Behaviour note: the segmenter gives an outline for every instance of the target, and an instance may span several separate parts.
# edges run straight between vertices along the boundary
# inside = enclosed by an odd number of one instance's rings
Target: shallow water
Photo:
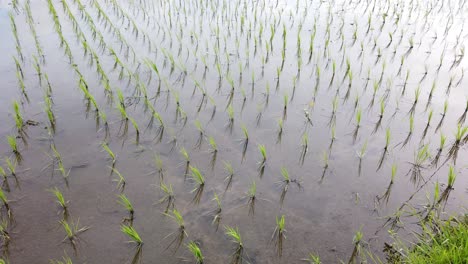
[[[13,263],[45,263],[68,254],[76,263],[130,263],[135,251],[120,230],[122,220],[129,215],[117,201],[119,192],[107,153],[102,150],[101,143],[106,140],[117,157],[115,167],[126,179],[124,192],[135,208],[134,226],[144,242],[141,262],[146,263],[178,263],[193,259],[184,245],[174,252],[169,235],[177,230],[177,224],[164,214],[165,205],[157,203],[164,195],[158,186],[161,180],[155,164],[155,155],[163,161],[163,181],[173,186],[176,207],[183,215],[188,236],[183,242],[197,241],[208,263],[228,263],[234,247],[224,232],[224,225],[238,227],[245,244],[246,260],[250,263],[300,263],[310,252],[319,254],[324,263],[347,261],[353,250],[353,235],[361,228],[370,251],[382,257],[383,243],[389,241],[383,223],[419,188],[411,182],[408,173],[417,151],[426,143],[433,157],[436,153],[442,131],[448,138],[438,167],[431,167],[428,160],[423,165],[424,186],[410,202],[420,209],[432,195],[435,182],[446,183],[450,159],[446,161],[449,147],[453,144],[459,118],[465,110],[468,92],[463,70],[467,65],[465,58],[452,68],[453,58],[459,55],[467,37],[465,16],[467,7],[456,1],[428,1],[411,5],[411,1],[398,1],[392,5],[378,1],[337,1],[330,3],[315,1],[122,1],[52,0],[63,35],[71,51],[72,61],[66,56],[46,1],[20,1],[16,12],[11,3],[0,1],[0,50],[6,59],[0,61],[3,94],[0,98],[0,150],[3,158],[15,159],[5,137],[16,134],[12,101],[20,102],[23,119],[38,122],[38,126],[26,126],[26,144],[17,138],[24,161],[17,167],[17,181],[8,176],[9,192],[4,188],[12,209],[11,240],[3,255]],[[464,145],[459,152],[455,168],[458,175],[445,210],[456,215],[467,207],[467,151]],[[57,186],[69,202],[70,222],[91,228],[79,236],[76,251],[63,239],[66,235],[60,223],[61,211],[49,189]],[[185,173],[185,161],[179,151],[183,147],[189,152],[191,163],[205,175],[206,183],[199,205],[193,202],[193,181]],[[271,238],[275,228],[275,218],[285,214],[287,232],[282,257],[278,258]],[[79,70],[99,108],[107,116],[110,137],[106,138],[104,120],[97,123],[94,105],[87,108],[88,102],[79,87],[79,77],[75,69]],[[55,134],[50,132],[44,101],[46,86],[45,73],[50,80],[56,125]],[[137,143],[135,129],[129,121],[126,135],[119,111],[117,89],[123,91],[128,116],[135,120],[141,132]],[[152,112],[145,107],[145,98],[142,87],[146,87],[147,97],[166,124],[161,141],[157,132],[158,122],[147,128]],[[291,178],[301,182],[301,189],[291,183],[281,206],[281,167],[286,167]],[[376,204],[376,198],[385,192],[390,181],[392,163],[398,167],[388,203]],[[66,181],[54,167],[52,142],[58,151],[69,174]],[[407,144],[403,144],[408,135],[410,110],[418,87],[422,90],[414,111],[414,132]],[[19,88],[13,56],[19,58],[29,103]],[[219,229],[212,222],[217,203],[212,200],[215,191],[220,197],[223,209]],[[249,213],[247,193],[252,181],[256,181],[257,191],[254,213]],[[24,60],[20,60],[8,16],[13,13]],[[28,4],[44,59],[39,56],[26,11]],[[261,159],[257,144],[264,144],[267,151],[266,168],[260,177],[258,169]],[[224,160],[234,167],[233,184],[226,190]],[[277,70],[282,64],[283,24],[287,32],[284,67],[278,81]],[[114,99],[110,101],[97,65],[106,73]],[[379,169],[387,128],[392,132],[388,151]],[[362,120],[357,136],[353,141],[357,108],[362,109]],[[119,79],[120,65],[113,70],[115,62],[111,48],[128,71]],[[218,148],[215,163],[207,140],[213,136]],[[309,138],[304,163],[300,161],[304,133]],[[450,105],[440,129],[436,131],[446,99]],[[248,129],[249,138],[244,158],[242,124]],[[155,63],[160,71],[161,79],[143,62],[147,59]],[[301,70],[298,76],[297,35],[301,38]],[[199,120],[203,127],[202,144],[197,148],[199,136],[194,120]],[[309,63],[309,44],[315,23],[314,53]],[[359,169],[358,153],[366,141],[367,148]],[[413,218],[404,218],[408,230],[417,229]],[[187,121],[176,114],[177,96]],[[386,104],[382,122],[378,128],[381,100]],[[230,130],[228,105],[234,110],[234,122]],[[34,55],[42,68],[40,79],[34,67]],[[351,87],[346,72],[348,59],[353,76]],[[282,136],[278,141],[278,120],[284,120]],[[334,96],[338,102],[335,117],[331,119]],[[423,138],[430,109],[434,115]],[[270,45],[270,25],[277,29]],[[381,84],[373,97],[373,81]],[[436,86],[429,104],[428,99],[433,82]],[[331,41],[326,48],[327,24]],[[289,103],[284,116],[284,95]],[[367,29],[369,14],[372,18],[369,33]],[[353,38],[354,27],[358,29],[355,44]],[[404,78],[408,69],[410,73],[406,86]],[[231,93],[230,77],[234,84],[232,100]],[[91,47],[85,54],[83,42]],[[451,77],[453,87],[446,93]],[[408,48],[411,36],[415,47]],[[324,152],[329,161],[325,170]],[[171,55],[176,64],[171,71]],[[383,13],[388,15],[382,28]],[[196,82],[207,93],[204,97]],[[99,13],[97,6],[101,7],[106,17]],[[399,74],[401,57],[405,61]],[[91,64],[90,56],[94,51],[96,55]],[[304,112],[310,113],[310,125]],[[437,72],[441,55],[443,64]],[[333,77],[333,60],[337,68]],[[447,22],[452,24],[445,34]],[[221,79],[216,66],[218,59]],[[336,135],[331,145],[333,129]]]

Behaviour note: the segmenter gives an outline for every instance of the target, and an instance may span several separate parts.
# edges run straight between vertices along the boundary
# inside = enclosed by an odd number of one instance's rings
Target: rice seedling
[[[386,129],[385,142],[385,146],[382,153],[381,157],[379,160],[378,164],[377,171],[380,170],[385,160],[386,155],[388,154],[390,141],[391,137],[391,133],[389,128]]]
[[[442,206],[442,208],[444,208],[448,200],[449,196],[451,192],[454,188],[454,183],[456,179],[457,176],[453,166],[450,166],[449,169],[447,183],[446,187],[439,197],[438,192],[435,192],[435,199],[433,200],[438,201],[434,204],[437,206]],[[438,184],[436,184],[436,187],[438,191]]]
[[[414,114],[419,98],[421,92],[421,88],[419,85],[415,91],[415,94],[413,103],[411,108],[408,113],[410,114]]]
[[[175,207],[175,196],[172,185],[171,184],[167,185],[162,181],[161,182],[159,187],[162,192],[163,192],[163,196],[160,200],[159,198],[158,204],[166,204],[165,210],[164,212],[166,215],[171,208],[173,210]]]
[[[309,146],[309,140],[307,132],[302,135],[301,144],[301,150],[300,155],[299,162],[302,166],[304,164],[305,158],[308,152]]]
[[[108,154],[109,158],[110,159],[112,163],[111,167],[112,169],[115,168],[116,159],[116,155],[114,153],[110,148],[106,142],[103,142],[101,145],[102,149]]]
[[[244,259],[244,247],[240,232],[239,231],[237,227],[235,228],[229,226],[225,226],[225,233],[231,240],[235,245],[234,253],[231,255],[231,259],[230,264],[241,264]]]
[[[194,121],[195,126],[197,129],[199,133],[199,136],[197,141],[195,145],[195,148],[200,148],[202,144],[205,133],[204,129],[200,121],[198,119]]]
[[[232,104],[229,104],[229,105],[226,110],[227,110],[228,118],[228,122],[227,127],[231,133],[232,131],[232,130],[234,123],[234,110]]]
[[[466,106],[464,111],[458,120],[458,124],[463,125],[465,123],[466,117],[468,113],[468,100],[467,98]]]
[[[323,162],[322,169],[323,167],[321,178],[319,182],[320,183],[322,183],[324,179],[328,169],[329,169],[329,153],[327,151],[323,151],[322,158],[322,164]]]
[[[290,184],[296,184],[298,188],[301,188],[301,182],[297,179],[291,179],[289,173],[285,167],[282,167],[281,170],[282,180],[276,183],[279,184],[282,190],[280,198],[280,206],[282,206],[284,202],[285,196],[289,188]]]
[[[356,260],[361,256],[362,252],[362,242],[363,234],[361,231],[357,231],[354,236],[353,239],[354,248],[350,258],[347,264],[356,263]]]
[[[429,161],[430,157],[430,154],[428,149],[429,145],[423,145],[423,146],[419,148],[415,155],[414,162],[410,163],[411,167],[412,168],[408,171],[407,175],[410,175],[411,182],[418,187],[424,179],[422,173],[423,170],[427,168],[427,164],[425,164]]]
[[[247,201],[247,205],[249,208],[248,214],[250,215],[250,214],[254,215],[255,211],[256,193],[257,189],[256,184],[257,183],[253,180],[246,194]]]
[[[136,247],[141,247],[143,244],[143,242],[140,236],[134,228],[134,227],[126,225],[121,225],[121,229],[122,233],[126,235],[130,240],[129,243],[134,243],[138,246]]]
[[[455,142],[454,142],[449,150],[447,160],[447,161],[451,158],[456,166],[457,155],[458,157],[458,152],[460,148],[464,143],[465,140],[464,139],[465,135],[468,135],[468,127],[462,127],[461,125],[457,125],[457,130],[455,134]]]
[[[120,192],[123,192],[125,188],[126,184],[126,181],[124,177],[117,169],[113,168],[111,168],[112,172],[115,173],[116,177],[111,181],[116,182],[117,188]]]
[[[380,111],[379,118],[375,126],[373,133],[378,132],[376,131],[380,128],[384,114],[385,109],[385,105],[384,98],[381,98],[380,103]]]
[[[56,187],[53,187],[55,188],[49,190],[56,198],[57,202],[61,208],[62,208],[63,212],[64,219],[67,219],[68,215],[68,201],[66,200],[65,199],[61,191]]]
[[[10,147],[12,151],[15,156],[17,162],[20,163],[22,162],[22,156],[19,150],[19,148],[17,142],[16,137],[12,136],[7,136],[7,140],[8,144]]]
[[[85,232],[91,228],[86,226],[84,227],[80,227],[79,225],[79,221],[78,219],[76,223],[70,222],[70,223],[66,220],[64,219],[59,222],[62,226],[66,234],[66,236],[63,240],[62,242],[69,241],[75,251],[76,249],[77,244],[79,241],[79,237],[78,237],[81,233]]]
[[[195,193],[194,197],[192,201],[196,204],[199,204],[200,201],[202,196],[205,184],[205,179],[201,172],[200,172],[198,168],[191,166],[190,165],[191,174],[191,178],[193,181],[195,185],[194,189],[190,193]]]
[[[279,118],[277,124],[278,122],[277,137],[276,143],[280,143],[282,138],[283,132],[283,123],[284,123],[283,119]]]
[[[20,111],[18,102],[16,101],[13,102],[14,115],[15,123],[19,134],[23,133],[24,123],[24,121]]]
[[[62,256],[62,260],[51,260],[50,263],[53,264],[73,264],[71,258],[70,258],[67,256],[63,257]]]
[[[213,137],[210,136],[209,139],[209,144],[211,148],[210,152],[211,154],[211,158],[210,163],[212,171],[213,170],[216,163],[217,154],[218,152],[218,148],[216,143]]]
[[[356,140],[359,132],[362,116],[362,111],[359,107],[356,113],[356,121],[355,128],[353,134],[353,144]]]
[[[163,161],[160,156],[156,154],[154,157],[154,163],[156,170],[154,171],[158,174],[160,181],[163,181],[164,177],[164,168]]]
[[[195,263],[198,264],[203,264],[204,262],[204,257],[202,253],[200,248],[199,247],[196,242],[192,241],[188,243],[187,247],[192,254],[195,260]]]
[[[214,198],[211,200],[216,201],[217,206],[213,213],[213,219],[212,224],[216,225],[216,231],[218,230],[220,222],[222,218],[222,208],[221,201],[219,197],[215,191],[214,194]]]
[[[131,243],[135,244],[135,254],[134,254],[131,262],[132,264],[136,264],[141,262],[143,243],[143,242],[140,236],[133,226],[130,226],[122,224],[120,229],[122,230],[120,231],[130,239],[127,243]]]
[[[397,165],[395,164],[393,164],[391,168],[391,179],[389,184],[387,187],[385,192],[381,195],[376,197],[378,205],[379,203],[380,205],[382,201],[386,203],[384,204],[387,205],[390,197],[391,192],[394,182],[397,171]]]
[[[285,232],[286,234],[285,223],[285,217],[283,214],[280,218],[276,217],[276,226],[272,236],[271,241],[275,241],[275,245],[278,257],[282,258],[283,250],[283,245],[285,238],[286,240]]]
[[[321,259],[320,261],[320,256],[318,255],[313,253],[309,253],[309,255],[307,259],[304,259],[302,260],[306,261],[310,264],[322,264]]]
[[[409,142],[410,141],[413,134],[414,128],[414,115],[410,115],[409,122],[409,131],[407,136],[404,141],[402,145],[402,148],[406,146]]]
[[[267,158],[266,147],[263,145],[259,144],[258,147],[258,149],[261,155],[261,160],[257,163],[259,164],[258,169],[260,176],[264,176],[263,175],[266,165]]]
[[[6,195],[2,189],[0,187],[0,201],[1,201],[3,205],[2,205],[5,209],[6,210],[6,214],[9,220],[12,219],[12,211],[10,205],[10,200],[8,200]]]
[[[447,113],[448,107],[448,101],[447,99],[444,103],[443,113],[441,113],[441,117],[442,116],[435,130],[436,133],[440,128],[441,128]]]
[[[422,143],[425,138],[427,134],[433,114],[433,110],[431,109],[429,112],[427,121],[426,126],[424,130],[420,141],[421,141]]]
[[[441,133],[439,143],[439,147],[436,154],[431,162],[431,164],[433,167],[437,167],[442,153],[445,146],[446,141],[446,137],[445,135]]]
[[[180,152],[184,159],[185,167],[184,178],[188,175],[188,171],[190,167],[190,157],[188,153],[184,147],[182,147],[180,151]]]
[[[166,248],[167,249],[171,247],[173,245],[175,245],[174,249],[174,253],[179,249],[182,244],[185,237],[188,237],[188,234],[186,233],[184,220],[180,212],[175,209],[174,209],[169,212],[171,213],[167,213],[163,214],[173,219],[178,225],[178,230],[172,233],[171,233],[164,238],[165,239],[173,235],[174,235],[174,239],[170,242]]]
[[[129,216],[123,219],[123,221],[121,221],[125,223],[128,222],[130,226],[132,226],[134,218],[134,208],[132,204],[128,198],[125,194],[122,194],[118,195],[118,203],[128,212]]]

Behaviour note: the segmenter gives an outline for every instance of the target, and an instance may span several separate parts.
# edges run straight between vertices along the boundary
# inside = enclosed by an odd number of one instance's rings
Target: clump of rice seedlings
[[[51,164],[48,166],[55,166],[59,167],[57,169],[60,173],[65,181],[65,182],[68,186],[68,178],[70,171],[70,170],[67,171],[64,166],[62,158],[60,154],[53,143],[50,146],[53,152],[53,156]]]
[[[20,134],[23,132],[24,125],[24,121],[20,111],[18,102],[16,101],[13,102],[14,116],[16,127],[17,129]]]
[[[116,156],[110,148],[107,143],[108,142],[103,142],[101,145],[102,149],[108,154],[109,158],[110,159],[112,163],[111,167],[112,169],[115,168],[116,158]]]
[[[382,153],[381,157],[378,164],[377,171],[380,170],[384,162],[386,156],[389,150],[389,147],[391,136],[390,128],[388,128],[386,129],[385,142],[385,146]]]
[[[167,185],[162,181],[161,182],[159,187],[162,192],[163,192],[163,196],[160,200],[159,198],[158,204],[162,204],[165,203],[166,205],[164,213],[166,213],[166,215],[171,208],[173,210],[175,207],[175,196],[172,185],[171,184]]]
[[[52,102],[50,98],[51,97],[45,96],[44,98],[45,106],[44,111],[46,112],[49,122],[49,126],[52,133],[52,134],[55,133],[56,119],[54,114],[52,110]]]
[[[218,230],[219,226],[222,216],[222,207],[220,199],[216,192],[214,192],[214,196],[213,200],[217,202],[216,203],[217,206],[213,213],[214,214],[212,224],[215,224],[216,226],[216,231]]]
[[[156,135],[154,139],[155,140],[157,140],[157,142],[161,142],[164,134],[165,128],[165,124],[161,116],[158,112],[154,111],[153,110],[152,116],[148,125],[148,127],[151,127],[154,119],[157,119],[159,123],[159,127],[157,128]]]
[[[421,88],[419,85],[415,91],[415,97],[411,108],[408,113],[410,114],[414,114],[419,98],[421,92]]]
[[[302,166],[304,164],[305,158],[308,152],[309,144],[309,140],[307,132],[302,135],[301,142],[301,150],[300,155],[299,162]]]
[[[422,142],[426,136],[430,125],[430,123],[432,119],[433,114],[433,110],[431,109],[429,112],[427,121],[426,126],[424,130],[420,141]]]
[[[178,229],[174,232],[169,234],[164,239],[174,235],[174,239],[170,242],[166,248],[167,249],[173,245],[174,244],[175,245],[174,252],[175,253],[180,247],[184,239],[184,238],[188,236],[185,230],[185,225],[183,217],[177,209],[174,209],[169,212],[171,213],[165,213],[165,215],[169,217],[175,221],[178,225]]]
[[[17,162],[12,162],[10,158],[8,156],[5,160],[5,162],[6,162],[9,173],[16,178],[16,170]]]
[[[244,259],[243,255],[244,249],[243,241],[242,240],[241,235],[237,227],[235,228],[229,226],[225,226],[225,233],[231,240],[235,245],[234,253],[231,255],[231,259],[230,264],[241,264]]]
[[[134,118],[128,117],[128,121],[129,119],[134,128],[136,133],[135,139],[136,145],[139,145],[140,131],[137,123]]]
[[[129,216],[123,219],[123,222],[128,222],[130,226],[132,226],[134,218],[134,208],[132,204],[128,198],[125,194],[120,194],[118,197],[118,203],[123,206],[126,211],[128,212]]]
[[[356,151],[357,155],[359,159],[358,172],[359,175],[361,175],[362,167],[362,159],[363,159],[367,152],[368,139],[367,141],[367,138],[359,151]]]
[[[388,185],[386,190],[385,193],[380,196],[377,196],[377,201],[380,205],[381,201],[385,202],[385,205],[389,204],[388,203],[391,192],[394,182],[397,171],[397,165],[395,164],[393,164],[391,170],[391,179],[389,185]]]
[[[458,152],[460,148],[464,143],[465,139],[464,140],[465,135],[468,135],[468,127],[463,127],[460,125],[457,126],[457,131],[455,134],[455,141],[449,150],[447,160],[452,159],[453,159],[455,165],[456,165],[457,155],[458,157]]]
[[[426,112],[429,107],[431,103],[435,89],[436,89],[436,80],[434,80],[432,85],[431,88],[427,101],[425,110]]]
[[[227,173],[227,176],[226,176],[224,181],[226,182],[226,186],[225,191],[227,191],[230,187],[231,186],[234,174],[234,170],[230,162],[224,161],[224,168]]]
[[[159,178],[161,182],[164,178],[164,170],[163,161],[160,156],[161,155],[155,155],[154,159],[156,171],[159,177]]]
[[[7,136],[7,140],[10,147],[12,151],[15,156],[17,162],[20,163],[21,163],[22,159],[22,156],[19,150],[19,148],[17,142],[16,137],[12,136]]]
[[[438,200],[437,204],[441,205],[444,207],[447,202],[448,199],[451,191],[453,190],[454,183],[456,179],[456,173],[453,166],[450,166],[449,169],[447,184],[447,185],[445,189],[440,196],[439,200]]]
[[[326,174],[327,171],[329,167],[329,155],[327,151],[323,151],[322,157],[323,167],[322,175],[320,181],[320,183],[322,183]]]
[[[50,263],[53,264],[73,264],[71,258],[67,256],[65,256],[61,258],[63,259],[61,260],[51,260]]]
[[[190,157],[188,153],[184,147],[183,146],[180,150],[180,152],[184,159],[185,167],[184,178],[188,175],[188,171],[190,167]]]
[[[209,139],[209,144],[211,148],[210,152],[211,154],[211,158],[210,165],[212,169],[213,170],[216,163],[217,154],[218,152],[218,148],[216,143],[213,137],[210,136]]]
[[[203,141],[203,139],[205,132],[203,127],[200,121],[198,119],[194,121],[195,126],[199,133],[199,136],[197,141],[195,145],[195,148],[200,148]]]
[[[284,104],[283,111],[283,120],[286,120],[287,114],[287,108],[288,102],[289,98],[288,100],[288,95],[284,95],[283,100]]]
[[[463,125],[465,123],[466,117],[468,113],[468,98],[467,100],[465,109],[463,113],[458,120],[458,124]]]
[[[138,246],[136,247],[141,247],[143,244],[143,242],[140,236],[135,229],[131,226],[125,225],[121,225],[121,231],[131,240],[128,242],[133,243],[134,243]]]
[[[66,234],[66,236],[63,240],[62,242],[68,240],[71,244],[74,250],[76,250],[77,243],[79,240],[79,234],[80,234],[88,230],[89,230],[90,227],[79,227],[79,220],[75,223],[71,222],[70,224],[66,219],[62,219],[60,222]]]
[[[130,239],[127,243],[131,243],[135,244],[136,250],[131,262],[133,264],[135,264],[140,263],[142,252],[143,242],[140,236],[133,226],[129,226],[125,224],[121,225],[121,232],[125,235]]]
[[[112,171],[117,177],[112,180],[113,181],[117,183],[117,190],[120,190],[118,191],[123,192],[125,188],[126,184],[126,181],[124,177],[117,169],[113,168],[111,168]]]
[[[244,135],[244,138],[242,140],[243,144],[242,142],[242,161],[244,160],[248,145],[249,141],[249,135],[247,127],[243,124],[241,126],[242,131]]]
[[[443,113],[441,113],[441,117],[442,116],[435,130],[436,133],[441,127],[446,116],[446,115],[448,108],[448,101],[447,99],[444,103]]]
[[[429,145],[423,145],[417,152],[414,159],[414,162],[410,163],[411,164],[411,168],[407,174],[408,175],[410,175],[411,182],[417,186],[421,185],[420,184],[424,179],[423,180],[422,170],[426,169],[426,164],[427,162],[430,158],[430,154],[428,149]]]
[[[409,122],[409,131],[407,136],[404,141],[402,145],[402,148],[406,146],[409,142],[413,134],[414,128],[414,115],[412,115],[414,114],[410,115]]]
[[[308,258],[304,259],[302,259],[310,264],[322,264],[321,259],[320,261],[320,256],[316,254],[312,253],[309,253],[309,254]]]
[[[247,202],[247,204],[249,208],[248,214],[251,215],[251,214],[254,215],[255,211],[256,193],[257,189],[256,186],[256,182],[253,180],[246,194]]]
[[[353,240],[354,248],[351,256],[348,262],[349,264],[354,263],[352,264],[356,263],[357,258],[361,255],[362,246],[362,242],[363,234],[361,231],[357,231],[353,238]]]
[[[291,179],[289,173],[285,167],[282,167],[281,170],[282,180],[276,183],[280,185],[282,190],[280,198],[280,204],[282,207],[285,197],[285,196],[291,184],[296,184],[300,189],[301,187],[301,183],[299,180],[295,179]]]
[[[62,208],[63,212],[64,219],[66,219],[68,215],[68,201],[66,201],[61,191],[56,187],[54,188],[49,190],[56,198],[57,202],[61,208]]]
[[[446,137],[445,135],[441,133],[440,138],[439,145],[439,149],[438,147],[437,152],[434,158],[431,162],[431,164],[433,167],[437,167],[438,165],[438,163],[442,153],[445,146],[446,141]]]
[[[227,127],[230,131],[231,133],[232,131],[232,130],[234,123],[234,110],[232,104],[229,104],[229,105],[226,110],[228,115],[228,122]]]
[[[310,124],[312,126],[313,126],[312,117],[311,119],[311,114],[306,108],[304,111],[304,115],[306,119],[306,127]]]
[[[4,208],[5,208],[8,219],[11,219],[12,217],[12,211],[9,203],[10,201],[8,200],[6,195],[2,189],[0,187],[0,200],[2,203]]]
[[[276,217],[276,226],[272,236],[271,241],[275,240],[275,245],[278,257],[282,258],[283,248],[283,243],[286,238],[285,233],[286,233],[285,224],[285,217],[283,214],[280,218]]]
[[[199,247],[196,242],[192,241],[188,243],[187,247],[192,254],[195,260],[195,263],[198,264],[203,264],[204,262],[204,257],[202,253],[200,248]]]
[[[266,147],[264,145],[260,144],[258,146],[259,151],[261,155],[261,159],[258,164],[259,164],[258,169],[260,176],[264,176],[263,175],[265,169],[267,158]]]
[[[281,119],[278,119],[278,125],[277,134],[277,138],[276,143],[280,143],[282,139],[283,131],[283,123],[284,125],[283,119],[279,118]]]
[[[356,121],[355,128],[353,134],[353,144],[356,141],[360,127],[362,116],[362,111],[360,107],[359,107],[356,113]]]
[[[380,128],[384,114],[385,109],[385,105],[384,98],[381,98],[380,103],[380,111],[379,118],[375,126],[373,133],[378,132],[376,131]]]
[[[191,166],[190,167],[191,173],[191,177],[194,182],[195,186],[195,187],[191,192],[191,193],[195,193],[194,197],[192,201],[196,204],[199,204],[200,200],[202,196],[205,184],[205,179],[201,172],[200,172],[198,168]]]
[[[336,139],[336,125],[334,122],[333,125],[331,127],[331,137],[329,146],[329,150],[331,153],[332,147]]]

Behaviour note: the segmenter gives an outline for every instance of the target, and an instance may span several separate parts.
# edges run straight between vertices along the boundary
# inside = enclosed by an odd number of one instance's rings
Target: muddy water
[[[95,2],[81,1],[87,12],[79,11],[79,1],[65,1],[78,24],[77,30],[61,1],[52,1],[73,59],[101,110],[106,113],[110,130],[109,145],[118,158],[115,167],[126,179],[125,193],[135,208],[134,226],[144,242],[142,253],[142,263],[179,263],[192,258],[184,245],[175,253],[169,235],[177,230],[177,225],[163,213],[165,206],[157,203],[164,195],[159,188],[160,178],[154,159],[158,155],[163,162],[163,181],[173,186],[176,207],[183,215],[189,240],[197,241],[208,263],[228,263],[234,246],[224,234],[223,225],[237,226],[244,240],[246,259],[251,263],[299,263],[311,252],[319,254],[324,263],[347,261],[353,249],[352,239],[355,232],[361,229],[371,251],[380,256],[386,237],[385,217],[392,214],[417,189],[407,173],[421,144],[428,144],[431,154],[436,155],[441,131],[447,136],[447,145],[437,169],[424,164],[423,175],[427,183],[411,202],[415,206],[426,204],[426,192],[431,196],[435,180],[445,184],[449,161],[444,163],[449,146],[453,143],[458,120],[465,109],[468,83],[462,73],[466,60],[451,68],[453,58],[458,54],[467,35],[462,29],[466,24],[463,10],[453,14],[453,26],[444,34],[450,7],[437,5],[424,20],[425,6],[412,6],[412,12],[402,11],[397,25],[396,14],[410,3],[403,1],[390,7],[378,1],[368,6],[360,1],[337,1],[333,4],[304,1],[295,3],[270,1],[258,2],[206,2],[202,8],[199,1],[133,1],[97,1],[108,17],[100,16]],[[18,183],[8,176],[10,191],[6,192],[12,208],[11,241],[4,255],[12,263],[43,263],[68,255],[77,263],[129,263],[135,251],[119,228],[127,212],[117,202],[118,191],[110,167],[112,163],[100,145],[106,138],[102,121],[97,126],[93,107],[88,111],[79,80],[62,47],[46,2],[31,0],[30,5],[39,42],[46,62],[40,62],[42,74],[47,73],[52,88],[53,108],[57,121],[55,134],[50,135],[44,107],[45,80],[40,84],[32,56],[38,57],[34,39],[27,21],[26,2],[20,0],[18,12],[8,2],[1,2],[0,16],[1,52],[6,59],[0,61],[0,75],[2,80],[0,146],[1,156],[13,158],[5,137],[16,134],[12,103],[19,100],[24,119],[38,122],[37,126],[27,126],[27,144],[19,143],[24,161],[17,168]],[[66,235],[59,221],[63,218],[54,197],[48,190],[57,186],[69,202],[69,221],[90,229],[79,235],[76,252],[64,239]],[[456,165],[458,176],[446,208],[446,212],[458,214],[466,204],[466,150],[460,149]],[[179,151],[183,147],[189,152],[191,163],[205,175],[206,185],[199,204],[193,204],[193,184],[185,174],[185,162]],[[148,96],[165,123],[165,131],[159,143],[156,126],[146,129],[152,115],[144,107],[144,97],[136,92],[137,76],[146,86]],[[15,19],[24,59],[21,63],[29,103],[19,90],[13,56],[18,57],[8,15],[11,10]],[[81,32],[107,74],[115,100],[110,104],[93,60],[92,65],[77,32]],[[137,122],[141,131],[138,145],[135,130],[129,122],[128,133],[124,135],[115,90],[123,90],[128,114]],[[277,257],[271,237],[275,229],[275,217],[285,215],[287,235],[281,259]],[[301,182],[301,188],[291,184],[281,207],[281,167],[287,168],[291,177]],[[52,166],[52,141],[56,147],[69,174],[67,183]],[[385,192],[390,181],[392,163],[399,167],[387,204],[376,205],[376,198]],[[422,91],[414,112],[414,134],[404,146],[409,129],[409,115],[418,85]],[[219,230],[212,223],[216,203],[212,199],[215,191],[220,196],[223,208]],[[247,192],[253,180],[257,184],[257,196],[254,213],[249,213]],[[113,48],[129,72],[120,79],[109,49]],[[281,63],[283,23],[287,31],[286,58],[279,80],[276,72]],[[267,159],[264,173],[260,177],[258,144],[266,145]],[[227,191],[223,161],[230,162],[234,169],[232,185]],[[380,169],[378,164],[384,149],[386,128],[392,132],[389,149]],[[355,97],[362,112],[362,121],[355,141]],[[163,81],[143,63],[146,57],[158,65]],[[309,42],[315,23],[317,28],[313,55],[309,64]],[[213,166],[208,137],[216,139],[218,152]],[[338,103],[334,125],[335,137],[332,144],[332,127],[330,123],[335,95]],[[297,38],[300,27],[302,67],[298,76]],[[199,119],[204,129],[202,145],[196,147],[199,136],[194,121]],[[440,130],[436,131],[446,99],[450,105]],[[248,128],[249,139],[244,158],[242,124]],[[304,133],[309,138],[304,163],[300,161]],[[186,116],[186,122],[179,117],[176,121],[176,96]],[[358,152],[366,141],[368,146],[359,171]],[[235,112],[231,131],[227,108],[230,103]],[[271,48],[269,44],[270,24],[277,25]],[[428,131],[423,137],[430,108],[434,113]],[[433,81],[437,85],[427,111],[426,106]],[[381,97],[385,104],[385,111],[378,129]],[[282,138],[278,140],[278,120],[284,119]],[[353,76],[351,87],[346,72],[348,58]],[[380,80],[380,85],[372,105],[373,83]],[[223,78],[220,83],[216,68],[217,52]],[[232,77],[235,88],[231,102],[228,76]],[[195,86],[197,80],[211,99],[207,99]],[[99,46],[99,37],[94,37],[93,29],[101,33],[104,45]],[[327,24],[330,24],[330,42],[326,48]],[[177,65],[171,74],[170,53]],[[288,96],[287,113],[284,117],[284,95]],[[399,75],[401,57],[409,51],[401,70]],[[409,228],[416,228],[410,219],[403,219]],[[370,31],[366,33],[369,13],[372,17]],[[453,75],[453,86],[447,95],[446,89]],[[336,64],[335,80],[330,84],[333,74],[333,60]],[[391,14],[382,28],[382,15]],[[356,26],[358,40],[353,44],[353,31]],[[239,12],[246,17],[243,31]],[[306,120],[305,111],[309,112],[312,125]],[[324,153],[330,158],[325,170]],[[407,69],[410,75],[403,93]],[[259,39],[260,23],[263,27],[263,37]],[[443,53],[443,66],[436,72]],[[409,49],[411,35],[415,46]]]

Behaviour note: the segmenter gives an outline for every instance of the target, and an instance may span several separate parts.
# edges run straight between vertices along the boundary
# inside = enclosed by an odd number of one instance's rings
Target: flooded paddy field
[[[425,216],[436,214],[442,217],[466,212],[468,180],[468,80],[465,76],[468,7],[465,0],[328,1],[310,0],[209,1],[147,0],[0,0],[0,49],[1,53],[0,140],[1,211],[0,232],[3,259],[8,263],[145,263],[316,263],[356,263],[385,261],[384,244],[393,242],[388,230],[396,232],[411,241]]]

